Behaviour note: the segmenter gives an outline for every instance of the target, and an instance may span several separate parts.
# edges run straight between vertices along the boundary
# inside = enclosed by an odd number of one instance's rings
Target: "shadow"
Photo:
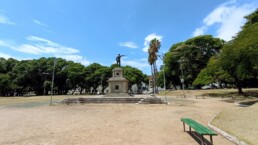
[[[202,141],[201,138],[202,138],[197,132],[193,131],[189,132],[191,131],[185,131],[200,145],[202,145]],[[211,142],[204,137],[204,141],[203,139],[204,142],[204,145],[213,145]]]
[[[231,92],[225,92],[209,93],[205,93],[202,95],[213,97],[219,97],[226,98],[230,98],[234,97],[232,98],[239,97],[253,97],[258,98],[258,91],[256,90],[244,90],[243,94],[239,95],[237,91]]]

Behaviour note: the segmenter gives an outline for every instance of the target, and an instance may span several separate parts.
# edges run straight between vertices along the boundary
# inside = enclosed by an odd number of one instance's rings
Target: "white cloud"
[[[0,52],[0,57],[5,58],[5,59],[12,58],[12,56],[8,54]]]
[[[9,42],[8,42],[4,40],[0,40],[0,46],[6,47],[10,47]]]
[[[128,60],[126,58],[122,58],[121,63],[121,65],[126,66],[124,65],[128,65],[136,68],[141,70],[142,71],[144,72],[142,73],[149,74],[150,74],[150,65],[148,63],[147,59],[145,58],[140,59]]]
[[[89,65],[90,63],[85,57],[78,55],[79,52],[80,51],[74,48],[67,47],[51,41],[47,39],[34,36],[30,36],[26,38],[29,42],[29,43],[18,45],[16,45],[12,43],[9,41],[4,40],[0,40],[0,46],[7,47],[5,48],[10,48],[17,51],[29,54],[37,55],[41,56],[50,55],[57,57],[63,58],[64,59],[69,60],[80,63],[84,65]],[[8,58],[13,57],[7,54],[1,53],[0,52],[0,57],[2,56],[6,58]],[[25,59],[19,58],[15,58],[19,60],[23,60]]]
[[[221,22],[221,26],[217,31],[217,37],[221,38],[227,41],[232,39],[232,36],[234,36],[241,30],[241,26],[246,22],[244,18],[243,17],[251,13],[255,8],[251,8],[253,7],[250,5],[244,5],[241,7],[237,8],[233,8],[230,13],[231,15],[227,17],[227,15],[224,20],[224,21]],[[242,17],[239,17],[240,16]]]
[[[203,21],[206,26],[210,26],[216,23],[221,23],[229,13],[231,11],[232,7],[221,6],[215,9],[207,16],[206,17]]]
[[[68,60],[80,63],[86,66],[90,64],[90,63],[86,58],[79,55],[57,55],[54,57],[58,57]]]
[[[30,41],[29,42],[24,44],[17,45],[5,40],[0,40],[0,46],[11,48],[11,49],[25,53],[37,55],[46,54],[66,54],[66,55],[70,54],[74,54],[79,53],[79,50],[78,50],[74,48],[64,46],[46,39],[34,36],[30,36],[26,39]]]
[[[15,23],[10,21],[8,17],[7,17],[2,14],[0,14],[0,24],[4,24],[15,25]]]
[[[139,69],[142,69],[146,67],[150,67],[150,65],[146,62],[139,61],[135,61],[131,60],[131,61],[124,60],[122,61],[123,65],[129,65]]]
[[[36,24],[44,27],[47,27],[47,24],[44,23],[39,21],[40,20],[33,19],[35,20],[31,20]]]
[[[39,48],[35,46],[27,44],[23,44],[17,47],[12,47],[14,46],[10,47],[13,48],[15,50],[25,53],[38,55],[42,53],[42,50]]]
[[[56,57],[60,57],[65,59],[67,60],[71,60],[77,62],[78,62],[84,65],[88,65],[89,63],[89,61],[85,58],[82,56],[76,54],[80,51],[74,48],[67,47],[49,40],[47,39],[34,36],[30,36],[26,38],[29,42],[24,44],[16,45],[8,41],[4,40],[0,40],[0,46],[7,47],[5,48],[10,48],[17,51],[29,54],[44,56],[47,54],[48,55],[52,55]],[[10,57],[12,56],[8,55],[1,53],[0,56]]]
[[[28,39],[27,40],[31,41],[30,42],[29,44],[23,44],[19,46],[11,46],[11,48],[17,51],[23,52],[25,53],[38,55],[45,54],[74,54],[79,52],[79,50],[72,48],[60,45],[60,44],[53,42],[44,38],[42,38],[34,36],[30,36],[26,38]]]
[[[208,27],[203,26],[203,27],[198,28],[193,32],[193,36],[196,36],[203,35],[207,28]]]
[[[142,49],[144,52],[148,52],[149,45],[150,41],[154,39],[155,38],[159,40],[160,41],[162,41],[163,36],[155,34],[156,33],[151,33],[153,34],[149,34],[147,37],[146,35],[144,43],[144,48]]]
[[[138,48],[138,46],[133,42],[122,42],[118,44],[123,47],[134,48]]]
[[[2,57],[6,59],[12,58],[18,60],[32,60],[32,58],[26,58],[14,56],[11,55],[6,53],[0,52],[0,57]]]
[[[246,4],[239,5],[236,0],[232,0],[222,4],[216,8],[209,14],[204,18],[203,22],[203,26],[202,26],[198,28],[193,32],[193,36],[203,35],[209,28],[215,25],[218,26],[216,31],[215,33],[216,37],[222,38],[223,39],[227,41],[232,39],[232,36],[234,36],[241,30],[241,26],[245,23],[244,15],[245,16],[249,14],[253,11],[255,10],[256,6],[254,3]]]

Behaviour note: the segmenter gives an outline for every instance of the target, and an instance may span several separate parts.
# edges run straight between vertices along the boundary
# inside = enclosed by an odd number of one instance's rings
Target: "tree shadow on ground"
[[[258,98],[258,90],[245,90],[243,95],[239,95],[238,92],[223,92],[211,93],[207,93],[203,94],[204,96],[215,97],[231,98],[232,97],[241,97],[239,98],[244,97],[253,97]]]

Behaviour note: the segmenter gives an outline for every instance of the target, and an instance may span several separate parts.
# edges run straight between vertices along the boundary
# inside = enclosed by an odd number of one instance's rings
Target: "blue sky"
[[[30,59],[36,59],[42,57],[59,57],[81,63],[86,66],[95,62],[108,66],[115,63],[115,58],[118,53],[126,55],[122,60],[122,65],[130,65],[139,68],[146,74],[150,74],[150,67],[147,61],[148,54],[146,51],[151,39],[156,38],[161,41],[161,45],[160,54],[167,52],[172,44],[183,41],[194,36],[205,34],[211,34],[215,37],[219,37],[228,41],[238,32],[245,21],[243,17],[258,8],[258,0],[181,0],[179,1],[173,0],[104,0],[19,0],[0,0],[0,57],[9,58],[11,57],[19,60]],[[158,63],[159,65],[163,62],[159,59]]]

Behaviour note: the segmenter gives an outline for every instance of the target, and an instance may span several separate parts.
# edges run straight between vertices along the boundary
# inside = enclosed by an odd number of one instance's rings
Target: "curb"
[[[208,127],[214,130],[223,136],[230,141],[238,145],[250,145],[246,143],[245,142],[240,140],[236,137],[232,135],[231,135],[228,133],[217,127],[212,125],[211,123],[219,113],[215,115],[214,116],[210,121],[209,120]]]

